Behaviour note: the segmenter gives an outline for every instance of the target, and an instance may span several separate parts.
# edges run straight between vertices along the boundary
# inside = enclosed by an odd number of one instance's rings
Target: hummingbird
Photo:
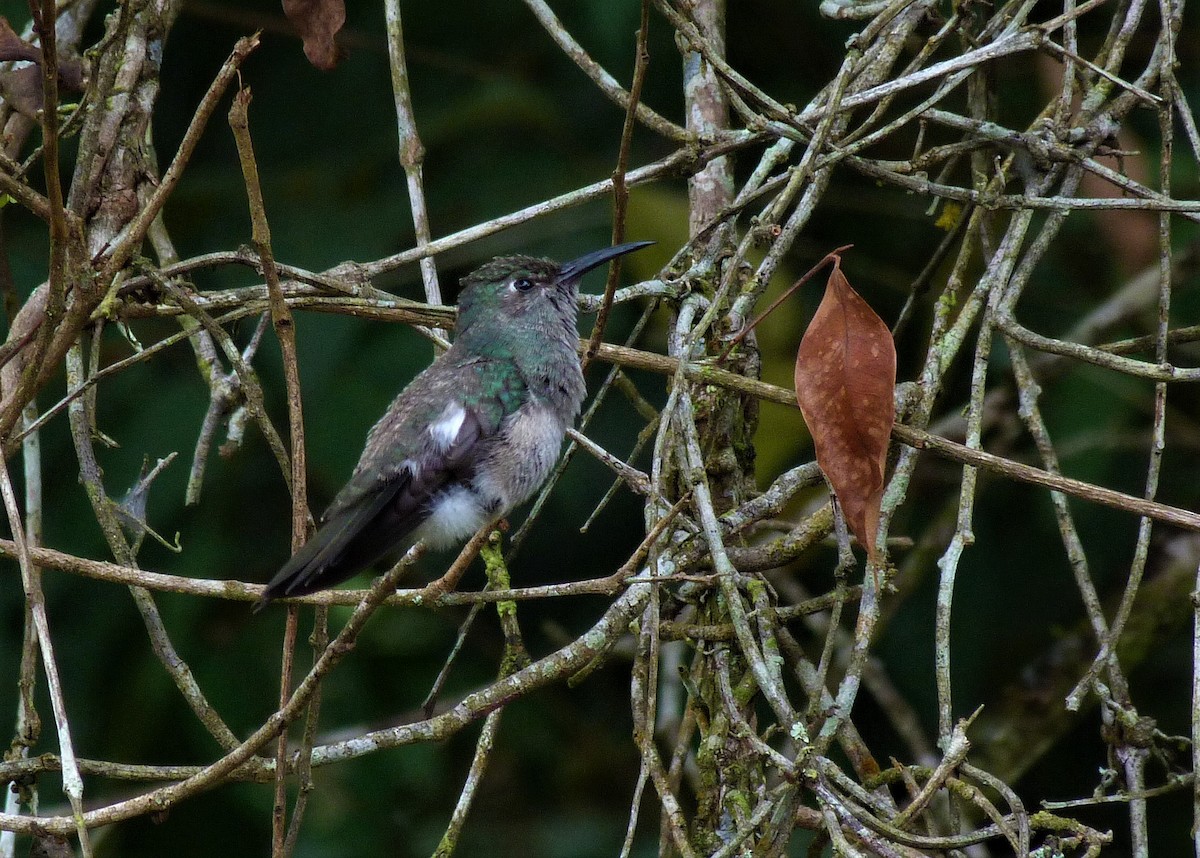
[[[524,255],[498,256],[463,278],[452,346],[402,390],[368,434],[364,450],[350,478],[327,509],[316,532],[272,578],[254,611],[280,597],[302,595],[329,588],[422,540],[433,549],[458,544],[530,498],[546,479],[558,456],[566,430],[578,415],[586,391],[577,349],[577,291],[582,275],[614,258],[653,244],[644,240],[601,249],[565,263]]]

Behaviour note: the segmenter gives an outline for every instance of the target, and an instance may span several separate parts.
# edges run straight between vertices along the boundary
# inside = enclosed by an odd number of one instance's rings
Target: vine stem
[[[92,858],[92,849],[84,818],[83,797],[83,783],[76,760],[66,706],[51,638],[44,596],[39,573],[30,556],[15,492],[9,474],[6,461],[0,460],[0,491],[16,546],[23,585],[36,632],[54,716],[62,768],[63,789],[72,807],[74,825],[84,858]]]

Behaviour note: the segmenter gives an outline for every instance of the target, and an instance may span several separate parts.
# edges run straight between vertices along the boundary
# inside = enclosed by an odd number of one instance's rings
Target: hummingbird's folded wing
[[[421,375],[402,393],[372,431],[366,450],[352,477],[327,510],[319,529],[273,577],[255,609],[259,610],[274,598],[307,594],[336,585],[404,547],[406,538],[429,516],[431,500],[449,484],[469,479],[482,443],[495,434],[506,414],[519,405],[521,392],[497,379],[492,361],[474,361],[448,374],[438,363]],[[440,404],[440,411],[429,408],[430,401]]]
[[[461,424],[451,443],[423,448],[419,455],[403,460],[385,472],[357,471],[326,513],[320,527],[274,576],[256,609],[277,597],[302,595],[333,586],[376,563],[403,546],[404,539],[426,518],[429,499],[460,474],[463,460],[469,457],[480,437],[482,427],[474,412],[464,410]]]

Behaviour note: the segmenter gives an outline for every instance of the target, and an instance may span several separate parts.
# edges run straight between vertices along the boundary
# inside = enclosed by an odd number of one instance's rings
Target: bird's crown
[[[489,284],[504,285],[511,279],[522,277],[547,282],[553,279],[560,270],[559,264],[549,259],[523,255],[512,255],[495,258],[480,266],[462,279],[464,293],[479,285]]]

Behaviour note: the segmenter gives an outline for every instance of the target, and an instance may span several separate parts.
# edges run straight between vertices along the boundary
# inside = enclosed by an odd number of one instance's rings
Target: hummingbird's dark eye
[[[518,292],[526,292],[533,288],[533,283],[529,278],[523,277],[518,277],[513,280],[512,285]]]

